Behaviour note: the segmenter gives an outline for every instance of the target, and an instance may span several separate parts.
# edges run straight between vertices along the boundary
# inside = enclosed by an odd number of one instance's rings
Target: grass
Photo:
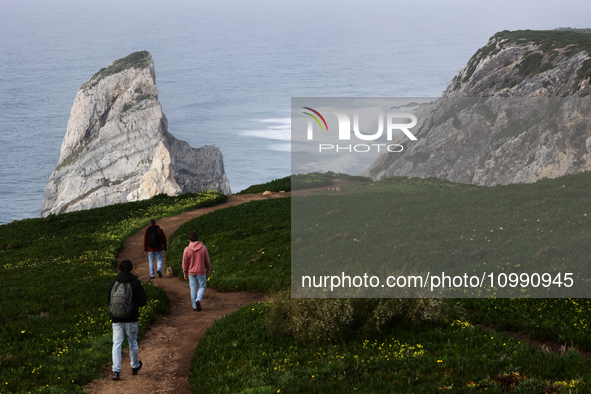
[[[588,197],[591,181],[591,173],[583,173],[556,179],[540,181],[533,184],[499,186],[490,188],[459,184],[437,179],[391,178],[372,184],[353,185],[340,193],[316,193],[303,198],[292,198],[292,275],[297,279],[304,275],[331,275],[345,271],[351,275],[365,272],[379,274],[422,274],[440,272],[475,275],[493,272],[497,274],[550,273],[553,278],[559,273],[572,272],[576,285],[567,293],[558,291],[565,287],[552,286],[550,290],[543,286],[527,288],[527,295],[540,297],[588,296],[587,284],[589,279],[587,244],[591,214]],[[524,294],[520,286],[515,288],[495,286],[484,290],[474,289],[456,295],[466,297],[481,295],[504,297]],[[397,297],[394,288],[389,296]]]
[[[539,393],[548,387],[565,388],[569,387],[575,392],[585,392],[585,382],[590,378],[589,361],[572,352],[559,356],[513,339],[505,334],[485,332],[465,321],[456,320],[441,324],[429,324],[418,326],[397,326],[370,339],[357,340],[336,344],[306,344],[289,337],[279,336],[266,332],[265,325],[269,311],[268,304],[259,303],[246,306],[214,323],[198,346],[191,365],[190,387],[192,392],[225,393],[332,393],[347,392],[380,393],[433,393],[447,390],[460,393],[493,392]]]
[[[591,350],[587,334],[591,311],[588,299],[563,298],[507,299],[451,299],[455,306],[438,322],[395,320],[356,337],[316,342],[275,333],[272,309],[277,301],[248,305],[214,323],[197,347],[191,366],[189,385],[193,392],[230,393],[279,393],[337,392],[408,393],[450,391],[462,393],[491,392],[539,393],[543,392],[584,393],[589,391],[591,359],[581,358],[575,350],[556,355],[503,334],[482,331],[477,324],[483,323],[523,331],[541,339],[549,339]],[[146,201],[16,222],[0,227],[0,320],[0,392],[76,392],[110,360],[111,339],[105,304],[107,287],[115,274],[111,266],[124,240],[153,217],[157,218],[224,200],[220,193],[200,196],[159,197]],[[507,262],[535,263],[530,268],[589,262],[585,245],[591,210],[587,199],[591,174],[583,173],[526,185],[514,185],[485,188],[432,179],[391,178],[377,183],[365,182],[348,187],[330,197],[331,204],[358,202],[396,207],[398,214],[386,222],[397,251],[388,254],[395,265],[432,261],[444,266],[477,267],[484,263],[507,269]],[[168,261],[178,264],[190,231],[197,231],[211,252],[213,270],[208,285],[217,289],[261,291],[267,294],[289,291],[291,284],[291,233],[306,239],[293,252],[305,255],[316,246],[348,250],[337,257],[344,261],[373,253],[362,226],[340,221],[338,231],[344,236],[335,238],[336,227],[299,233],[291,229],[293,197],[252,202],[207,214],[180,227],[170,240]],[[143,330],[166,306],[166,298],[156,286],[145,284],[151,303],[139,321]],[[356,210],[337,211],[351,205],[331,206],[311,204],[308,208],[324,214],[328,224],[343,214],[354,215]],[[313,204],[327,198],[322,193],[305,197]],[[383,210],[371,223],[377,227],[388,214]]]
[[[452,299],[458,308],[443,321],[436,323],[408,324],[394,321],[382,329],[354,340],[314,342],[296,340],[293,336],[279,335],[271,330],[273,302],[249,305],[215,323],[200,342],[193,359],[189,384],[193,392],[203,391],[216,393],[393,392],[495,392],[538,393],[543,392],[586,393],[591,377],[591,360],[582,358],[573,350],[561,355],[548,352],[500,333],[484,332],[476,325],[482,323],[524,331],[540,339],[550,339],[589,350],[586,333],[591,316],[590,303],[584,298],[494,299],[468,299]],[[320,203],[326,196],[307,195],[309,212],[327,219],[327,231],[316,230],[292,234],[294,240],[301,236],[304,249],[294,244],[294,253],[314,257],[312,252],[328,244],[335,253],[333,260],[362,259],[378,247],[363,235],[367,230],[357,222],[341,222],[331,228],[328,224],[353,202],[397,207],[398,214],[386,224],[397,251],[387,254],[394,266],[430,261],[442,266],[481,267],[484,262],[498,270],[507,269],[507,262],[534,263],[526,268],[560,266],[565,262],[587,263],[586,240],[591,210],[587,198],[591,174],[583,173],[524,185],[513,185],[490,188],[456,184],[436,179],[392,178],[379,182],[354,185],[331,197],[332,208]],[[388,213],[382,209],[376,217],[365,222],[377,225]],[[254,234],[249,241],[253,250],[264,244],[256,241],[260,234]],[[249,214],[245,211],[241,220],[247,223]],[[337,231],[350,236],[335,237]],[[348,210],[347,217],[354,215],[354,210]],[[252,290],[246,282],[243,288]],[[269,269],[268,276],[276,275]]]
[[[167,260],[175,273],[182,277],[181,261],[184,248],[189,244],[188,235],[195,231],[208,249],[212,263],[212,271],[207,284],[223,291],[246,290],[270,294],[286,288],[291,283],[290,272],[290,256],[291,250],[290,239],[291,227],[290,198],[257,201],[216,211],[194,219],[184,224],[171,236]],[[241,193],[258,193],[266,190],[275,191],[297,189],[330,185],[335,178],[358,180],[368,182],[367,178],[329,172],[325,174],[314,173],[277,179],[265,184],[251,186]]]
[[[329,171],[330,172],[322,173],[315,172],[313,173],[292,175],[291,178],[292,190],[297,190],[315,188],[332,185],[334,179],[338,179],[366,183],[371,181],[371,179],[363,176],[353,176],[341,173],[336,173]]]
[[[332,179],[352,180],[362,182],[367,182],[372,180],[368,178],[359,176],[353,176],[346,174],[330,172],[323,173],[313,172],[315,173],[302,174],[298,174],[278,179],[262,184],[253,185],[235,194],[252,194],[261,193],[265,191],[270,191],[275,192],[297,190],[320,187],[333,185]]]
[[[291,176],[282,178],[276,179],[266,183],[253,185],[235,194],[253,194],[262,193],[266,191],[278,192],[283,191],[287,192],[291,191]]]
[[[588,333],[591,326],[591,300],[585,298],[575,299],[559,299],[543,298],[541,299],[500,299],[492,300],[472,299],[462,300],[463,306],[469,311],[472,321],[497,327],[504,330],[514,330],[528,334],[542,341],[551,340],[562,345],[569,345],[574,344],[580,349],[591,353],[591,338]]]
[[[146,226],[150,217],[158,218],[225,201],[226,197],[216,191],[172,197],[161,195],[148,200],[59,215],[51,215],[44,219],[27,219],[0,226],[0,292],[2,299],[0,306],[0,392],[79,392],[82,385],[97,377],[103,366],[110,362],[111,342],[111,328],[106,301],[108,287],[115,274],[114,265],[125,240],[135,232]],[[142,309],[139,321],[141,334],[155,320],[156,314],[166,311],[168,301],[164,292],[150,282],[143,285],[149,297],[148,305]]]
[[[210,255],[212,270],[208,280],[208,285],[223,291],[246,290],[261,292],[269,294],[290,285],[290,198],[281,198],[253,202],[223,209],[194,219],[181,226],[170,238],[167,260],[179,277],[183,278],[181,265],[183,250],[189,244],[188,235],[192,232],[196,232],[207,247]]]
[[[513,43],[518,44],[532,42],[544,52],[548,54],[551,50],[564,48],[570,45],[574,45],[587,52],[591,52],[591,35],[582,33],[576,31],[562,30],[523,30],[509,31],[505,30],[492,36],[504,44]]]

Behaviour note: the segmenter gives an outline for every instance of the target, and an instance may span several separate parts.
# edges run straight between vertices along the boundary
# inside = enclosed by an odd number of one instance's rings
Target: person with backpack
[[[210,272],[210,260],[207,248],[202,242],[198,241],[198,235],[193,231],[189,236],[190,244],[184,249],[182,263],[182,267],[185,279],[189,279],[192,306],[194,311],[202,311],[201,302],[206,285],[206,277]]]
[[[127,336],[132,370],[132,375],[137,375],[142,366],[142,362],[139,359],[137,338],[138,328],[139,308],[147,305],[147,296],[139,279],[131,273],[134,264],[129,260],[124,260],[119,263],[119,273],[110,285],[108,295],[109,315],[112,321],[113,331],[113,336],[112,359],[113,363],[112,370],[112,380],[119,380],[121,369],[121,349],[125,336]]]
[[[157,257],[157,273],[161,279],[162,277],[163,251],[167,251],[167,239],[162,229],[156,225],[156,221],[153,217],[149,222],[150,226],[146,230],[144,236],[144,253],[148,255],[149,261],[150,279],[154,279],[154,258]]]

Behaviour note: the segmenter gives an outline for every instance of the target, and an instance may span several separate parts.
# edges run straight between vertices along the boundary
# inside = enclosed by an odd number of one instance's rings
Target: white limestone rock
[[[111,64],[97,73],[79,89],[72,108],[66,134],[62,143],[60,159],[46,186],[41,212],[42,216],[98,207],[125,202],[143,200],[162,193],[170,195],[207,190],[219,190],[226,194],[232,193],[224,169],[222,153],[215,145],[192,148],[188,143],[178,140],[167,131],[168,123],[159,103],[152,56],[146,51],[134,53]]]

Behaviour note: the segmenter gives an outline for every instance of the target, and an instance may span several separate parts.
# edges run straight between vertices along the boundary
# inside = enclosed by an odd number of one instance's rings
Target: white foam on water
[[[285,152],[291,152],[291,143],[283,143],[279,144],[273,144],[269,146],[270,151],[271,150]]]
[[[276,140],[280,140],[291,141],[291,134],[290,130],[279,130],[267,129],[265,130],[251,130],[241,131],[239,135],[246,137],[255,137]]]
[[[255,137],[276,140],[287,141],[291,141],[291,118],[272,118],[268,119],[255,119],[253,122],[270,124],[265,129],[245,130],[240,132],[239,135],[247,137]],[[275,150],[280,150],[285,151],[284,149],[272,149]]]

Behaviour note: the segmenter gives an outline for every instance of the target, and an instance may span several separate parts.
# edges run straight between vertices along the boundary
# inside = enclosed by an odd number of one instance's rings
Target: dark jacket
[[[110,315],[112,322],[137,322],[139,317],[139,307],[144,307],[147,303],[147,296],[139,279],[129,271],[121,271],[110,284],[108,294],[108,306],[111,302],[111,291],[116,281],[123,282],[130,282],[131,284],[134,301],[132,312],[128,318],[114,318]]]
[[[167,249],[167,240],[165,235],[163,231],[159,226],[155,225],[150,225],[146,230],[144,236],[144,251],[147,252],[166,251]],[[158,247],[150,247],[148,244],[148,234],[154,231],[157,231],[161,242],[161,245]]]

